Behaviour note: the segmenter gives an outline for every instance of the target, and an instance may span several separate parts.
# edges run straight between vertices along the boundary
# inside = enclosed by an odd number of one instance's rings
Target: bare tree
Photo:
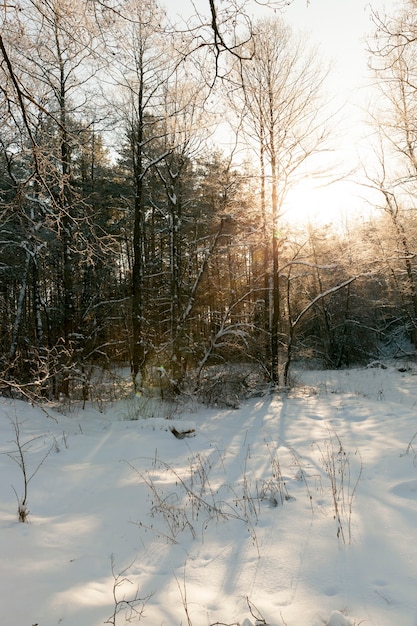
[[[369,187],[379,192],[381,199],[379,206],[389,218],[395,234],[391,249],[387,254],[387,261],[406,302],[405,310],[412,332],[413,343],[417,346],[417,286],[415,260],[416,248],[414,217],[414,201],[417,190],[417,31],[415,24],[415,1],[410,1],[391,15],[374,14],[376,37],[369,42],[370,62],[379,94],[372,115],[372,124],[376,130],[374,148],[376,157],[374,166],[365,169]]]
[[[100,21],[103,25],[103,47],[116,58],[108,70],[108,80],[113,86],[112,108],[118,127],[123,129],[127,140],[127,152],[133,189],[132,278],[132,303],[131,326],[132,330],[131,369],[135,387],[141,385],[145,375],[145,370],[151,347],[146,331],[145,301],[146,245],[145,247],[147,213],[151,210],[148,189],[150,175],[155,172],[156,167],[171,155],[173,149],[167,139],[167,119],[171,116],[165,107],[170,78],[174,75],[177,64],[164,12],[155,0],[147,0],[141,3],[126,3],[116,9],[102,3]],[[162,178],[172,202],[176,198],[169,188],[175,173],[168,169],[167,173],[172,174],[171,179]]]
[[[239,67],[234,76],[240,89],[234,93],[235,108],[242,111],[241,124],[246,141],[258,153],[262,180],[262,212],[264,223],[264,233],[270,233],[270,252],[265,258],[266,262],[272,260],[270,294],[270,340],[271,362],[270,375],[273,383],[279,383],[280,291],[279,251],[282,241],[280,222],[285,197],[299,170],[311,157],[324,148],[329,132],[322,114],[323,88],[327,72],[321,65],[317,50],[305,48],[305,39],[295,35],[280,19],[270,19],[257,22],[254,36],[255,52],[252,60]]]
[[[69,4],[64,0],[47,2],[31,2],[21,11],[11,11],[3,26],[1,51],[3,55],[4,94],[9,104],[10,118],[21,138],[18,151],[3,144],[3,157],[8,164],[8,177],[15,194],[9,204],[9,213],[19,235],[17,259],[25,258],[21,262],[19,296],[16,300],[16,314],[11,335],[9,360],[19,357],[20,363],[38,385],[49,377],[54,392],[68,395],[71,372],[78,376],[80,369],[76,367],[85,356],[86,312],[91,304],[85,288],[85,279],[98,257],[103,258],[103,241],[106,237],[97,220],[97,211],[92,202],[91,186],[87,191],[84,168],[86,139],[91,137],[94,148],[90,151],[97,163],[100,140],[96,130],[92,99],[99,106],[96,77],[101,61],[96,53],[96,25],[86,3]],[[21,333],[24,309],[29,323],[35,327],[36,342]],[[23,348],[29,344],[28,355],[22,359]],[[33,315],[30,311],[30,298],[33,302]],[[101,164],[106,159],[101,151]],[[108,236],[105,245],[110,248]]]

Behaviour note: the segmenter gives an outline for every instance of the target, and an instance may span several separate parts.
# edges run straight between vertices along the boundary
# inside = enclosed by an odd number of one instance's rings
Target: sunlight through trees
[[[313,175],[333,175],[314,159],[337,144],[336,121],[331,112],[327,68],[318,51],[285,23],[285,11],[255,20],[249,2],[207,2],[205,14],[199,11],[181,24],[174,22],[157,0],[138,2],[111,0],[24,0],[3,5],[0,41],[0,214],[0,384],[2,392],[30,397],[90,399],[95,373],[128,363],[135,393],[179,394],[190,383],[195,390],[211,367],[248,364],[272,387],[291,385],[290,364],[300,358],[335,368],[366,361],[385,353],[404,353],[417,345],[416,223],[414,201],[416,181],[416,4],[410,1],[389,17],[373,12],[375,38],[369,40],[370,76],[377,88],[369,109],[372,134],[361,180],[364,189],[372,189],[378,199],[368,219],[338,225],[288,220],[285,201],[310,166]],[[286,2],[264,2],[272,9],[282,9]]]

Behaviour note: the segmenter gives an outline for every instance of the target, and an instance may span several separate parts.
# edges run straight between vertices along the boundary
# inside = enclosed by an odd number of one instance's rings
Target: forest
[[[274,388],[291,386],[291,364],[300,360],[314,367],[336,369],[414,353],[417,343],[417,225],[415,203],[417,188],[417,2],[409,0],[389,14],[372,13],[373,36],[368,39],[369,81],[375,94],[368,108],[370,160],[356,174],[376,199],[368,218],[350,221],[337,229],[331,224],[293,223],[285,213],[286,197],[308,171],[319,177],[328,175],[319,157],[337,141],[337,113],[329,115],[328,69],[315,48],[285,22],[284,2],[271,2],[271,11],[258,20],[251,17],[249,1],[207,2],[207,8],[181,23],[173,19],[157,0],[7,0],[1,9],[0,68],[0,394],[22,399],[96,400],[100,380],[110,380],[115,367],[129,367],[134,392],[176,395],[189,388],[209,403],[225,385],[242,394],[254,378]]]

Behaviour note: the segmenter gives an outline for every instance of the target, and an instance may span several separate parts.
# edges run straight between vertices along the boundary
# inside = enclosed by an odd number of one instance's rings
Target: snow
[[[332,611],[328,624],[330,625],[328,626],[351,626],[353,622],[347,617],[343,615],[340,611]]]
[[[284,626],[417,626],[417,541],[417,436],[417,368],[391,364],[387,367],[324,372],[296,371],[297,386],[291,393],[251,399],[237,410],[209,409],[194,406],[169,420],[162,414],[133,421],[132,399],[108,405],[102,413],[94,407],[61,413],[48,408],[49,418],[39,407],[0,398],[0,579],[1,624],[5,626],[98,626],[104,623],[163,626],[226,624]],[[22,473],[16,453],[16,419],[28,476],[35,472],[28,485],[28,524],[17,521],[17,497],[23,494]],[[172,435],[171,427],[194,434],[179,440]]]

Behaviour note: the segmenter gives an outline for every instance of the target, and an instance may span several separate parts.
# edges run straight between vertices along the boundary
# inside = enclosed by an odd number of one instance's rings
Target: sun
[[[365,202],[358,196],[358,185],[344,179],[336,182],[319,180],[312,178],[305,178],[292,188],[288,193],[282,207],[282,219],[290,224],[302,226],[313,225],[331,225],[336,228],[340,228],[348,219],[362,215],[366,212]]]

